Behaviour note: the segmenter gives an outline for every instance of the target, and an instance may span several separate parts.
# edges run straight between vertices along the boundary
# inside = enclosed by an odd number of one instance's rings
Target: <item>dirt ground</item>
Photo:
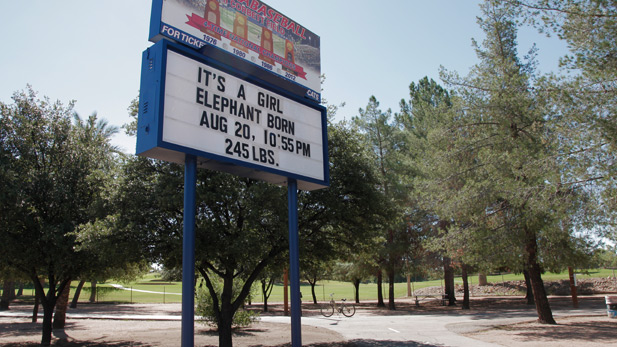
[[[181,321],[144,321],[122,320],[98,320],[86,319],[69,322],[64,331],[54,330],[54,346],[90,346],[94,347],[121,346],[178,346],[180,339]],[[248,328],[236,332],[233,337],[234,346],[282,346],[290,342],[289,324],[266,323],[260,322]],[[41,338],[41,331],[40,324],[32,323],[25,319],[12,319],[0,318],[0,346],[38,346]],[[344,338],[331,330],[303,325],[302,332],[302,340],[304,345],[330,343],[342,343]],[[218,337],[215,331],[201,325],[195,325],[195,346],[218,346]]]
[[[480,326],[460,334],[474,339],[506,346],[617,346],[617,319],[611,319],[604,315],[557,317],[557,325],[543,325],[532,322],[495,326]],[[54,331],[53,346],[179,346],[181,321],[88,319],[69,319],[65,329]],[[260,322],[248,328],[237,330],[233,337],[234,346],[290,346],[290,329],[288,324]],[[38,346],[41,334],[41,318],[37,324],[25,318],[0,317],[0,346]],[[82,305],[75,313],[88,313],[96,315],[112,314],[117,315],[139,314],[144,315],[180,315],[177,305]],[[387,346],[369,341],[345,341],[342,335],[328,329],[302,325],[302,341],[304,346],[323,347],[341,346],[350,347]],[[418,308],[411,302],[397,304],[397,311],[378,310],[372,302],[358,306],[359,313],[379,315],[407,315],[416,313],[455,314],[461,312],[460,307],[442,307],[436,301],[424,303]],[[485,298],[472,300],[472,311],[500,316],[509,310],[531,309],[519,298]],[[218,346],[218,336],[212,328],[196,323],[195,330],[195,346]],[[552,308],[569,307],[570,301],[566,298],[550,300]],[[601,306],[603,298],[581,299],[581,306],[590,305]],[[271,312],[267,315],[282,315],[282,305],[271,305]],[[308,306],[303,315],[308,316],[318,314],[317,309]],[[12,307],[13,312],[20,310],[27,312],[31,307]],[[396,346],[428,346],[411,342]]]
[[[123,346],[178,346],[181,339],[181,321],[153,320],[147,316],[162,315],[181,316],[181,309],[179,304],[160,305],[146,304],[95,305],[83,304],[76,309],[69,309],[69,314],[83,314],[95,316],[107,315],[126,316],[142,315],[145,319],[67,319],[65,330],[54,330],[52,346],[118,347]],[[233,336],[234,346],[281,346],[290,345],[291,337],[289,324],[262,322],[256,322],[249,327],[236,330]],[[41,338],[41,317],[36,324],[28,318],[20,318],[0,317],[0,346],[39,346]],[[302,326],[302,345],[343,345],[344,340],[341,335],[331,330],[309,326]],[[196,321],[195,326],[195,346],[218,346],[218,335],[214,329]],[[271,305],[271,312],[267,315],[282,315],[282,305]],[[33,307],[27,306],[13,306],[11,312],[30,312]],[[307,310],[308,315],[317,312]]]
[[[541,346],[545,347],[578,346],[617,346],[617,321],[606,316],[576,316],[576,317],[556,318],[557,325],[546,325],[533,322],[522,323],[500,326],[464,335],[471,338],[504,346]]]

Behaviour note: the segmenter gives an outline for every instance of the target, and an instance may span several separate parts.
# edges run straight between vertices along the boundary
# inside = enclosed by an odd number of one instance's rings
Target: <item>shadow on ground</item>
[[[0,338],[6,338],[26,335],[40,333],[41,331],[41,327],[35,323],[25,322],[21,323],[0,323]]]
[[[603,342],[610,344],[615,343],[615,323],[610,321],[604,321],[600,319],[589,322],[568,322],[568,319],[557,320],[558,325],[550,325],[534,324],[533,326],[525,325],[523,330],[521,324],[517,324],[506,326],[501,326],[494,328],[502,331],[519,332],[514,334],[518,340],[528,342],[539,341],[549,339],[558,342],[562,340],[570,343],[574,340],[580,343],[584,343],[588,341]]]
[[[438,347],[443,345],[426,344],[414,342],[388,341],[360,340],[350,340],[352,341],[333,343],[326,343],[303,345],[307,347]],[[132,342],[99,343],[93,342],[81,342],[57,340],[51,346],[66,347],[113,347],[136,346],[148,346],[148,345]],[[40,344],[32,343],[27,343],[23,344],[17,343],[2,344],[2,346],[9,347],[33,347],[40,346]],[[275,347],[284,347],[291,346],[291,344],[283,344]],[[254,345],[254,347],[264,347],[264,345]]]
[[[148,345],[137,342],[129,341],[107,342],[87,341],[76,341],[71,339],[64,329],[53,329],[53,340],[51,346],[74,347],[109,347],[132,346],[146,346]],[[26,322],[22,323],[0,324],[0,338],[5,338],[16,337],[24,335],[40,335],[41,331],[41,326],[37,323]],[[29,347],[40,346],[40,343],[24,342],[17,342],[13,343],[0,343],[1,346],[6,347]],[[65,328],[70,330],[74,325],[68,322],[65,327]]]
[[[442,346],[444,345],[426,344],[417,342],[409,341],[395,341],[385,340],[381,341],[371,340],[358,339],[344,342],[327,343],[309,344],[303,346],[310,347],[435,347]],[[286,344],[275,347],[287,347],[291,346],[291,344]],[[261,345],[257,345],[253,347],[266,347]]]
[[[85,342],[77,342],[73,341],[57,340],[50,346],[67,347],[114,347],[137,346],[149,346],[136,342],[125,342],[107,343]],[[37,343],[10,343],[8,344],[4,344],[1,346],[10,347],[37,347],[41,345]]]
[[[267,330],[263,329],[256,328],[252,328],[248,328],[234,329],[233,334],[234,337],[245,337],[256,336],[260,334],[267,332]],[[196,329],[195,331],[196,335],[213,336],[218,336],[218,332],[214,329]]]

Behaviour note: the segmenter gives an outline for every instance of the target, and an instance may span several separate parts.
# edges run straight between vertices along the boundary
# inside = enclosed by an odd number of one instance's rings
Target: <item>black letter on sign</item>
[[[238,93],[237,98],[241,98],[245,100],[246,100],[245,92],[244,87],[241,83]]]
[[[218,79],[218,84],[217,89],[221,92],[225,92],[225,77],[223,76],[219,76]]]
[[[203,111],[202,114],[201,120],[200,122],[200,126],[204,126],[204,125],[209,128],[210,128],[210,126],[208,120],[208,115],[207,111]]]

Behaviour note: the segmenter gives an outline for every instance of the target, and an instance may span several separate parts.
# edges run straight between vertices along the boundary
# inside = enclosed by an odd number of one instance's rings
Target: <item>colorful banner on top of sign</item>
[[[306,80],[306,73],[302,67],[286,59],[275,54],[271,51],[264,48],[247,40],[241,36],[228,31],[217,25],[215,23],[209,22],[202,17],[193,13],[190,17],[187,14],[188,20],[187,24],[208,33],[210,32],[215,33],[220,37],[223,37],[246,48],[259,54],[260,56],[269,58],[271,61],[275,61],[299,77]]]
[[[320,95],[317,91],[321,90],[320,49],[320,38],[316,35],[294,21],[258,0],[155,0],[153,6],[161,5],[161,22],[156,30],[162,35],[199,49],[205,45],[215,46],[277,75],[307,88],[306,96],[316,101],[320,102]]]

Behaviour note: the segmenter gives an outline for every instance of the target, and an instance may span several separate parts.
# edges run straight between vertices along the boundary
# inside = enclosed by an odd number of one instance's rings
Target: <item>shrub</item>
[[[196,310],[196,314],[201,317],[199,321],[206,325],[217,326],[217,318],[214,309],[213,301],[208,289],[204,286],[200,285],[196,293],[196,301],[197,305]],[[246,310],[241,308],[235,312],[233,319],[233,327],[246,327],[255,321],[256,321],[259,316],[259,312]],[[215,283],[215,287],[220,303],[220,297],[222,290],[222,283]],[[240,286],[234,283],[233,294],[235,298],[240,289]]]

